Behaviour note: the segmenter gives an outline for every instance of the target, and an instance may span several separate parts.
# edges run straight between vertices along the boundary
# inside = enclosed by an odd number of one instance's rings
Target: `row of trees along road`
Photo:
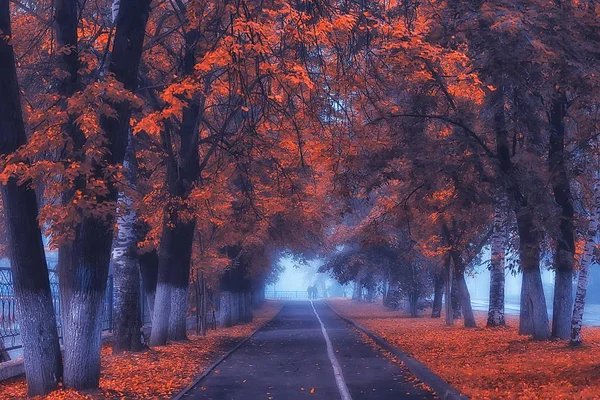
[[[115,283],[114,352],[142,350],[138,289],[141,275],[152,312],[151,346],[184,339],[190,271],[201,270],[213,288],[221,291],[222,325],[251,318],[248,303],[270,277],[273,261],[284,251],[307,256],[328,255],[327,269],[342,282],[356,280],[372,289],[380,279],[386,280],[386,303],[407,297],[415,314],[420,300],[434,293],[434,316],[440,316],[442,292],[453,293],[445,318],[464,316],[465,327],[476,326],[464,277],[488,245],[492,248],[489,326],[504,324],[504,269],[522,272],[520,331],[540,341],[555,336],[579,344],[588,270],[593,258],[599,216],[598,161],[598,7],[594,1],[392,1],[196,0],[34,1],[0,0],[0,135],[2,206],[19,311],[29,394],[51,392],[61,380],[67,388],[84,389],[99,385],[102,306],[111,257]],[[43,230],[59,253],[59,272],[65,352],[61,358],[42,241]],[[547,314],[540,273],[545,258],[556,273],[552,327]],[[578,269],[579,282],[573,306],[572,277]]]

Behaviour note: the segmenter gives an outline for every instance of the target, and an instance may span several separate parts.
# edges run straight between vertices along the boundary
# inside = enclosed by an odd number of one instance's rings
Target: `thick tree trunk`
[[[476,323],[474,315],[472,308],[470,296],[464,275],[464,271],[456,272],[457,278],[457,282],[459,289],[459,293],[461,306],[463,314],[464,324],[465,327],[476,327]]]
[[[171,266],[171,313],[169,319],[169,331],[168,338],[172,341],[187,340],[186,326],[188,303],[188,294],[192,247],[196,224],[194,220],[180,224],[180,232],[178,236],[177,248],[175,250],[178,257],[177,262]]]
[[[464,320],[464,326],[468,328],[477,326],[472,308],[470,296],[464,275],[465,271],[465,265],[459,253],[455,251],[451,252],[455,268],[454,269],[454,275],[456,279],[457,290]]]
[[[153,250],[138,255],[138,259],[144,291],[148,307],[150,317],[152,318],[154,309],[156,289],[157,284],[159,259],[157,249],[151,249]]]
[[[62,314],[67,317],[63,324],[63,332],[67,331],[64,358],[65,362],[64,381],[66,387],[78,389],[94,388],[98,386],[100,374],[100,354],[101,334],[106,285],[112,240],[112,221],[104,218],[84,217],[82,223],[75,228],[75,238],[71,246],[71,253],[60,261],[61,292],[66,301],[66,311]],[[141,56],[146,24],[150,13],[149,0],[134,0],[122,3],[116,22],[115,37],[109,64],[109,71],[129,90],[136,89],[138,68]],[[109,165],[117,165],[123,162],[129,129],[129,105],[124,103],[113,104],[117,118],[105,117],[101,118],[101,125],[106,135],[109,153],[104,161]],[[117,193],[113,182],[108,182],[108,195],[98,197],[99,203],[112,202],[117,201]],[[97,165],[94,173],[104,179],[103,171]]]
[[[113,330],[113,353],[119,353],[125,351],[139,351],[143,348],[141,340],[140,289],[140,274],[136,255],[137,245],[137,237],[135,233],[135,214],[132,209],[129,215],[118,216],[118,234],[113,250],[114,313]],[[123,197],[122,204],[126,204],[129,200]]]
[[[188,291],[188,287],[172,287],[171,292],[171,311],[169,319],[169,328],[168,339],[171,341],[179,341],[187,339],[187,330],[186,323],[187,319]]]
[[[490,287],[489,302],[489,307],[487,325],[488,327],[501,326],[505,326],[505,318],[504,314],[505,308],[505,251],[507,244],[507,229],[506,229],[508,206],[504,200],[502,195],[497,202],[494,218],[493,233],[491,247]]]
[[[546,340],[550,338],[550,329],[539,264],[540,256],[540,246],[538,237],[538,233],[533,231],[533,225],[529,213],[525,212],[517,215],[517,223],[519,227],[520,241],[520,257],[523,276],[521,295],[521,302],[520,323],[519,334],[525,334],[532,335],[535,340]]]
[[[564,268],[557,268],[555,271],[555,281],[553,303],[552,332],[552,337],[562,339],[569,339],[571,331],[571,324],[573,308],[573,279],[574,269]],[[564,264],[559,261],[558,264]]]
[[[177,212],[173,211],[165,217],[161,239],[161,247],[159,253],[159,262],[154,311],[152,320],[153,324],[150,341],[150,346],[161,346],[166,344],[168,339],[175,340],[186,340],[187,289],[189,282],[189,271],[191,255],[191,250],[195,225],[194,221],[185,222],[177,220]]]
[[[573,300],[572,291],[575,256],[574,223],[573,225],[574,212],[573,203],[564,152],[565,142],[565,132],[564,119],[567,109],[567,99],[565,93],[561,91],[555,94],[548,117],[550,128],[550,139],[549,162],[552,183],[555,201],[560,208],[559,236],[557,242],[554,261],[555,277],[555,285],[553,305],[552,336],[556,338],[566,339],[570,337]]]
[[[502,81],[494,92],[493,90],[490,101],[493,110],[496,139],[496,146],[500,172],[505,184],[505,188],[507,196],[513,205],[516,216],[520,242],[519,251],[521,266],[523,273],[523,284],[521,292],[521,304],[519,332],[523,334],[532,334],[535,340],[547,340],[550,336],[550,330],[539,265],[540,259],[540,241],[539,234],[535,229],[532,217],[532,206],[528,204],[528,199],[519,184],[510,154],[510,148],[508,140],[508,133],[504,111],[505,104]]]
[[[104,221],[90,218],[86,218],[76,231],[76,236],[71,246],[71,252],[68,256],[68,262],[59,263],[60,282],[62,295],[68,298],[65,309],[62,314],[64,318],[62,322],[63,332],[67,333],[64,337],[64,383],[68,388],[84,389],[97,387],[100,376],[100,357],[101,335],[109,265],[112,236]],[[69,281],[62,278],[66,276],[70,276]]]
[[[30,396],[45,394],[55,389],[62,374],[62,364],[55,316],[53,307],[48,272],[40,229],[37,222],[38,210],[37,200],[34,190],[29,187],[30,181],[19,185],[16,177],[10,177],[1,187],[14,289],[19,311],[19,320],[28,390]],[[22,115],[14,54],[11,42],[7,39],[11,36],[9,0],[0,0],[0,154],[8,155],[27,142]]]
[[[62,362],[46,262],[41,235],[37,222],[37,202],[34,191],[18,184],[15,178],[10,178],[6,185],[2,185],[2,196],[6,222],[8,244],[11,263],[13,285],[18,307],[18,315],[29,397],[45,394],[55,389],[62,374]]]
[[[141,332],[140,275],[137,253],[137,245],[138,237],[136,227],[136,214],[133,208],[131,199],[124,193],[120,193],[118,203],[120,214],[117,219],[118,229],[117,237],[113,246],[113,265],[112,263],[114,292],[113,343],[112,347],[114,355],[126,351],[139,351],[143,349],[141,338]],[[130,134],[126,158],[123,165],[128,183],[135,188],[135,177],[136,171],[134,158],[133,139]]]
[[[434,298],[432,307],[432,311],[431,318],[441,318],[442,304],[445,283],[444,276],[445,272],[441,271],[440,273],[435,275],[434,282]]]
[[[582,341],[581,328],[582,328],[588,281],[590,266],[593,261],[593,255],[597,237],[600,219],[600,173],[598,165],[593,165],[593,177],[594,193],[592,211],[586,236],[584,250],[580,263],[578,280],[571,324],[570,344],[573,346],[581,345]],[[597,155],[598,147],[594,146],[593,148]]]

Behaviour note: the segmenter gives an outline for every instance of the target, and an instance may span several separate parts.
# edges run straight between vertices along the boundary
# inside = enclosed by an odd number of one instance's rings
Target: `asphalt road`
[[[185,399],[235,400],[266,399],[340,399],[345,400],[376,399],[380,400],[395,399],[434,399],[434,395],[428,391],[401,365],[392,361],[369,343],[357,332],[338,317],[322,302],[295,301],[286,303],[278,316],[259,331],[247,342],[227,358],[196,386],[186,394]]]

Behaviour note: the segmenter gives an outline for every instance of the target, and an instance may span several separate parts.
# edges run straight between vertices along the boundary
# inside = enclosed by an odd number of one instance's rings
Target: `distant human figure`
[[[313,299],[317,299],[318,295],[318,289],[316,285],[317,284],[313,285]]]
[[[315,284],[313,284],[307,288],[308,297],[310,300],[315,299],[317,299],[317,288]]]

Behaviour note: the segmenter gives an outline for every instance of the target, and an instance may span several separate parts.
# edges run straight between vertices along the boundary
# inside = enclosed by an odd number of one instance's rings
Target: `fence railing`
[[[0,342],[4,344],[4,351],[19,349],[21,346],[17,309],[17,304],[13,288],[12,273],[10,267],[0,267]],[[56,271],[51,269],[49,272],[50,283],[53,303],[56,317],[59,336],[62,338],[61,316],[61,306],[58,275]],[[106,297],[104,307],[103,331],[111,332],[113,328],[113,277],[109,275],[107,284]],[[141,283],[140,292],[140,299],[142,322],[147,325],[151,319],[144,292],[143,283]]]
[[[274,290],[276,291],[270,290],[272,291],[265,291],[265,298],[286,299],[308,299],[308,291],[282,291]]]

